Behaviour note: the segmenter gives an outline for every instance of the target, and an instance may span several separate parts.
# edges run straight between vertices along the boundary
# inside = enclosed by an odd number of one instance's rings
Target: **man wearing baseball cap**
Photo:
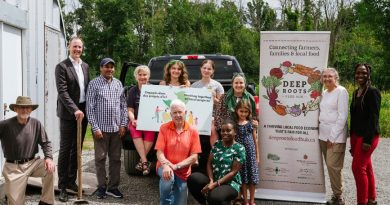
[[[9,106],[11,110],[17,113],[16,116],[0,122],[0,138],[4,155],[6,159],[2,173],[5,180],[5,188],[8,204],[17,205],[21,205],[25,203],[25,193],[28,177],[42,177],[42,192],[39,205],[54,204],[54,187],[53,174],[55,167],[53,160],[51,142],[50,142],[43,126],[37,119],[30,117],[31,112],[39,106],[32,103],[31,98],[24,96],[18,96],[16,103]],[[44,159],[35,156],[38,152],[38,143],[41,147],[44,155]]]
[[[119,199],[123,197],[122,193],[118,190],[120,180],[121,152],[122,143],[120,138],[124,136],[127,123],[127,108],[124,90],[121,82],[117,79],[113,77],[115,62],[112,58],[103,58],[100,64],[100,71],[101,75],[90,82],[87,90],[86,103],[86,109],[88,121],[90,122],[94,138],[96,173],[98,183],[97,198],[102,199],[109,195]],[[106,184],[106,171],[105,167],[107,155],[109,158],[109,173],[108,181]]]

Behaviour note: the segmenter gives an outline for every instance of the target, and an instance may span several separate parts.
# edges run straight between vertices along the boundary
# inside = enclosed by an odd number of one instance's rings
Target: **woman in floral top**
[[[252,119],[253,128],[257,128],[258,125],[256,109],[256,104],[254,98],[246,89],[247,82],[245,77],[243,73],[234,74],[231,82],[233,86],[229,90],[220,97],[221,100],[215,106],[215,110],[214,125],[219,135],[222,123],[226,119],[230,119],[235,120],[234,114],[236,105],[239,101],[244,100],[249,101],[251,105],[251,109],[253,114]]]
[[[238,195],[241,184],[241,178],[238,173],[246,159],[245,156],[245,148],[240,144],[235,141],[236,131],[236,125],[232,120],[227,120],[222,123],[221,130],[221,136],[222,140],[217,141],[211,151],[207,165],[207,170],[208,176],[205,175],[199,172],[194,173],[187,179],[187,185],[190,192],[197,201],[201,204],[206,204],[206,200],[208,205],[221,205],[228,204],[228,202],[235,199]]]

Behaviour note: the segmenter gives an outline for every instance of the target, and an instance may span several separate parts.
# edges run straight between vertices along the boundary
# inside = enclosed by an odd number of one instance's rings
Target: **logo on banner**
[[[321,71],[301,64],[294,64],[289,61],[284,61],[279,67],[271,68],[269,76],[263,76],[261,83],[265,87],[267,95],[262,96],[269,101],[269,104],[276,113],[281,116],[290,115],[294,117],[299,117],[302,113],[305,117],[308,112],[318,110],[322,88],[322,85],[320,81],[321,77]],[[287,95],[297,95],[301,96],[310,94],[310,99],[307,103],[289,105],[284,103],[280,101],[279,96],[281,93]],[[303,76],[305,80],[285,80],[284,76],[288,75],[298,75]],[[309,89],[305,88],[309,85],[310,87]]]

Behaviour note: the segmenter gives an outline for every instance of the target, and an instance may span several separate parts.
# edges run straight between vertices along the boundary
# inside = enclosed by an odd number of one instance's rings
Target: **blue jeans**
[[[187,203],[188,191],[187,186],[187,182],[181,179],[175,175],[169,180],[167,181],[162,178],[162,173],[163,169],[164,168],[160,167],[157,172],[160,177],[159,187],[160,195],[160,205],[186,205]]]

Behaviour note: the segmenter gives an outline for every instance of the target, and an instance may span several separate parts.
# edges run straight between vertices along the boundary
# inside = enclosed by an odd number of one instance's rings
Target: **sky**
[[[278,0],[266,0],[266,1],[269,5],[271,8],[279,8],[280,6],[280,1]]]

